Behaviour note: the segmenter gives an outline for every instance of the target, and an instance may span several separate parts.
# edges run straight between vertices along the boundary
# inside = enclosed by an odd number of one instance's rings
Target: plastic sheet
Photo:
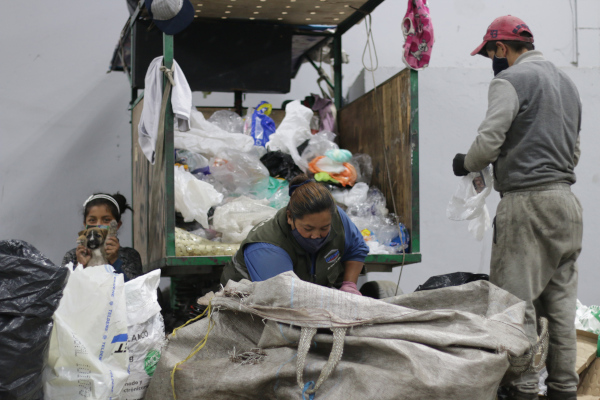
[[[485,203],[486,197],[490,194],[493,184],[492,166],[490,165],[481,172],[471,173],[461,178],[458,186],[448,205],[446,214],[449,219],[457,221],[470,220],[468,230],[472,233],[477,240],[482,240],[485,232],[491,227],[491,222],[488,210]]]
[[[271,207],[277,210],[288,205],[290,197],[289,194],[289,182],[285,180],[277,179],[271,177],[269,180],[269,185],[268,192],[269,194],[267,198]]]
[[[340,149],[339,147],[334,141],[336,134],[332,132],[322,131],[312,136],[309,140],[306,146],[302,152],[302,158],[308,166],[308,163],[318,156],[325,155],[327,151]]]
[[[200,223],[203,227],[208,227],[208,218],[207,214],[210,208],[221,203],[223,199],[223,195],[216,190],[211,184],[197,179],[190,173],[185,171],[183,167],[175,167],[174,176],[175,198],[175,210],[181,213],[186,223],[195,220]]]
[[[246,135],[239,133],[230,133],[205,120],[202,113],[192,108],[191,117],[191,129],[187,132],[174,131],[174,147],[180,149],[184,149],[201,154],[208,158],[216,156],[222,152],[231,149],[243,152],[247,152],[252,150],[254,143],[252,138]]]
[[[176,227],[175,230],[175,244],[176,256],[180,257],[185,256],[233,256],[239,248],[239,244],[232,244],[213,242]]]
[[[277,210],[269,206],[269,200],[255,200],[242,195],[241,197],[234,199],[223,205],[216,208],[213,217],[213,227],[218,231],[222,232],[222,241],[226,243],[241,243],[246,237],[252,228],[260,222],[272,217],[276,214]]]
[[[452,273],[435,276],[430,277],[424,284],[418,286],[415,291],[420,291],[429,290],[462,285],[464,284],[481,280],[489,281],[489,275],[485,274],[477,274],[466,272],[456,272]]]
[[[261,163],[259,155],[255,151],[247,152],[241,152],[234,150],[227,150],[220,153],[219,156],[211,158],[210,162],[211,176],[219,184],[214,186],[226,196],[255,194],[262,198],[269,185],[269,172],[265,166]]]
[[[306,171],[308,167],[307,161],[303,160],[298,152],[297,147],[312,136],[310,128],[310,122],[313,115],[313,111],[302,105],[298,100],[294,100],[286,105],[286,115],[274,134],[272,134],[269,141],[266,146],[268,150],[273,151],[279,150],[291,155],[294,161],[302,171]]]
[[[34,247],[26,242],[18,240],[0,241],[0,390],[0,398],[9,400],[18,399],[41,399],[43,395],[42,386],[42,373],[48,353],[48,345],[53,324],[52,315],[58,307],[69,272],[66,268],[54,264]]]
[[[236,113],[232,111],[224,110],[221,110],[214,112],[208,120],[212,124],[225,131],[231,133],[242,133],[243,131],[244,120]]]
[[[293,179],[297,175],[301,174],[302,172],[296,165],[291,155],[278,151],[273,151],[271,152],[267,152],[260,160],[263,164],[268,169],[270,176],[277,178],[278,177],[285,179],[289,181]]]
[[[356,153],[358,154],[353,154],[351,159],[349,162],[355,167],[357,174],[357,182],[363,182],[370,186],[371,182],[373,170],[373,167],[371,157],[367,154]]]

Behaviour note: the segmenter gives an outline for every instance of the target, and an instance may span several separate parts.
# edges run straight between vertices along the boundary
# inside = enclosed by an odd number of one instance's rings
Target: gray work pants
[[[498,206],[495,225],[490,274],[490,281],[526,302],[525,329],[532,344],[536,342],[536,322],[539,315],[548,318],[550,340],[546,364],[548,372],[546,385],[553,390],[564,392],[573,392],[577,390],[578,376],[575,370],[576,352],[576,333],[574,325],[577,294],[578,268],[576,262],[581,250],[582,236],[582,208],[576,196],[572,193],[568,184],[551,184],[505,193]],[[527,373],[511,383],[521,392],[538,393],[538,373]]]

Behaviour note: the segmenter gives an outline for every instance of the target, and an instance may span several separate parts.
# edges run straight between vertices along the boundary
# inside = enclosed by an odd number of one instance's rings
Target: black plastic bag
[[[278,151],[274,151],[272,152],[267,152],[260,160],[265,166],[268,169],[270,176],[282,178],[291,181],[296,176],[303,173],[295,163],[291,155]]]
[[[35,248],[26,242],[18,240],[6,240],[0,242],[0,400],[37,400],[43,398],[42,373],[48,354],[50,336],[53,324],[52,317],[59,304],[68,276],[67,268],[55,265]]]
[[[484,280],[489,281],[489,275],[485,274],[477,274],[466,272],[456,272],[447,274],[430,277],[424,284],[418,286],[415,291],[429,290],[453,286],[457,286],[471,282],[479,280]]]

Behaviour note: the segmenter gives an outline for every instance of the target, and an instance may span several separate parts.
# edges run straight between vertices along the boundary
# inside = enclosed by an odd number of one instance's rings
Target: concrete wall
[[[94,191],[121,192],[131,199],[129,101],[128,80],[120,73],[105,74],[115,44],[128,14],[125,1],[80,2],[72,0],[56,0],[52,2],[30,1],[11,2],[0,15],[2,60],[0,66],[0,239],[17,238],[29,241],[56,262],[72,247],[82,223],[82,202]],[[579,87],[584,107],[581,162],[577,168],[578,182],[573,188],[584,205],[584,249],[580,259],[580,298],[584,304],[600,304],[596,283],[600,280],[599,258],[600,214],[596,205],[600,192],[600,165],[595,158],[600,152],[600,140],[597,135],[600,79],[600,3],[596,0],[505,0],[501,2],[474,0],[430,0],[436,37],[431,66],[420,74],[421,243],[424,262],[404,268],[401,286],[405,291],[412,291],[429,276],[455,271],[488,272],[491,236],[478,243],[469,235],[465,223],[447,221],[445,214],[446,205],[458,182],[451,172],[451,160],[455,153],[467,150],[485,113],[487,86],[492,74],[489,60],[468,55],[480,42],[489,23],[498,15],[513,14],[525,20],[536,35],[536,45],[549,59],[567,72]],[[406,0],[386,0],[373,14],[373,32],[379,63],[378,81],[403,65],[400,22],[406,10]],[[277,106],[285,99],[302,98],[311,92],[318,93],[315,70],[305,64],[292,84],[292,91],[286,95],[246,95],[244,106],[252,106],[265,99]],[[344,66],[344,94],[364,69],[361,61],[366,38],[364,23],[345,34],[343,46],[350,56],[350,64]],[[195,105],[233,105],[232,94],[212,94],[205,98],[198,92],[194,97]],[[131,244],[131,221],[127,218],[122,229],[121,240],[124,245]],[[370,274],[369,279],[397,279],[398,269],[392,274]],[[498,199],[493,193],[487,203],[493,216]],[[578,30],[574,24],[574,9],[578,11]],[[577,32],[579,55],[575,55]]]

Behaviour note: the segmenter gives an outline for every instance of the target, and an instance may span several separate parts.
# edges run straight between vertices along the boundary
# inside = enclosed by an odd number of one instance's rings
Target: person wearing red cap
[[[489,85],[487,114],[478,130],[478,134],[467,154],[457,154],[452,162],[455,175],[462,176],[482,170],[492,162],[494,169],[494,186],[501,196],[495,219],[489,281],[526,301],[525,330],[532,344],[537,341],[536,322],[540,316],[548,317],[549,345],[546,363],[548,374],[547,383],[549,400],[576,399],[578,376],[575,370],[576,348],[575,316],[578,272],[576,261],[581,250],[582,234],[582,208],[570,187],[576,180],[574,169],[579,159],[579,134],[581,123],[581,103],[577,88],[568,76],[544,58],[542,53],[534,49],[532,32],[526,23],[514,16],[504,16],[492,21],[482,42],[471,54],[490,57],[495,76]],[[510,384],[509,392],[512,399],[538,399],[538,373],[528,372]]]

